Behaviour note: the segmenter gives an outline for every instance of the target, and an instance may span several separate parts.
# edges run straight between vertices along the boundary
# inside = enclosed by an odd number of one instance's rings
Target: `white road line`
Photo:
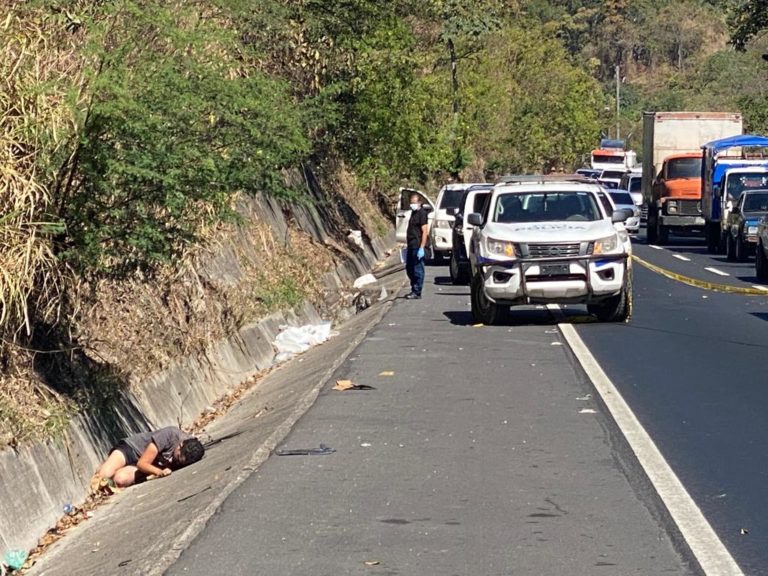
[[[706,267],[705,270],[713,273],[720,276],[730,276],[730,274],[713,267]]]
[[[664,250],[664,248],[660,246],[651,244],[648,244],[648,248],[649,247],[656,250]]]
[[[558,327],[604,402],[670,514],[705,575],[710,576],[745,576],[715,532],[628,405],[579,336],[574,326],[566,323],[559,323]],[[558,305],[549,305],[559,322],[564,316]]]
[[[682,255],[678,254],[674,254],[673,257],[677,259],[682,261],[689,262],[691,261],[691,259]]]
[[[757,285],[753,285],[753,289],[754,288],[764,291],[768,291],[768,287],[767,286]]]

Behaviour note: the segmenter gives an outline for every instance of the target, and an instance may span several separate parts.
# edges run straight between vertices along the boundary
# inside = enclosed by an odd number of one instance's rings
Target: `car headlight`
[[[678,209],[678,206],[677,201],[671,200],[666,203],[667,208],[667,212],[668,214],[672,214],[677,213]]]
[[[490,238],[486,238],[485,243],[486,249],[488,254],[494,256],[504,256],[508,258],[516,258],[516,252],[514,243],[507,241]]]
[[[594,241],[593,254],[608,254],[617,252],[621,246],[618,234],[611,234],[613,235]]]
[[[753,220],[754,221],[745,221],[743,226],[746,233],[750,235],[755,235],[758,231],[758,222]]]
[[[448,220],[436,220],[435,225],[436,228],[451,228],[452,226],[452,222]]]

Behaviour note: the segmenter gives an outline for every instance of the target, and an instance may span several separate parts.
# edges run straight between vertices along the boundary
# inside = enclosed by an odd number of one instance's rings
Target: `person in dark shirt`
[[[117,487],[124,488],[145,480],[150,476],[159,477],[170,475],[173,471],[198,461],[203,457],[205,451],[199,439],[173,426],[137,434],[124,438],[117,443],[99,469],[96,476],[102,479],[111,479]]]
[[[428,219],[427,212],[423,209],[420,197],[413,194],[410,198],[411,215],[408,224],[406,236],[407,247],[406,256],[406,272],[411,284],[411,292],[404,298],[411,299],[420,299],[422,291],[425,273],[424,265],[425,249],[428,239]]]

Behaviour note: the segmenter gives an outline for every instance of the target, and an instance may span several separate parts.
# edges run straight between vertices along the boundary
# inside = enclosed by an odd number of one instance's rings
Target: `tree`
[[[730,20],[731,30],[731,42],[738,50],[744,50],[748,43],[755,37],[768,27],[768,0],[748,0],[735,7]]]

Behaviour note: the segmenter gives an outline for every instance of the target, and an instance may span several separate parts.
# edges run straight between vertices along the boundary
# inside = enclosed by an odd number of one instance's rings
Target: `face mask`
[[[411,210],[416,211],[420,209],[422,205],[413,203],[410,205]]]

